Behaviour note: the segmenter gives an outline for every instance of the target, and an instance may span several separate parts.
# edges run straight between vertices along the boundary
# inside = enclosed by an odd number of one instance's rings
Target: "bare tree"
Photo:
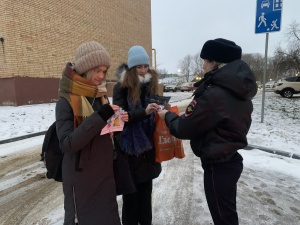
[[[288,43],[286,49],[281,49],[283,48],[279,47],[275,50],[274,57],[274,59],[278,65],[277,64],[277,68],[284,69],[284,71],[283,75],[286,76],[294,75],[298,72],[300,71],[300,24],[295,21],[289,25],[285,35],[286,43]]]
[[[286,38],[291,41],[293,42],[297,42],[300,43],[300,24],[295,21],[293,21],[289,26],[286,33]]]
[[[159,77],[160,78],[162,79],[165,78],[168,73],[166,69],[158,69]]]
[[[200,56],[200,52],[198,52],[198,53],[194,55],[193,59],[192,68],[193,74],[194,76],[203,77],[204,73],[203,68],[203,61]]]
[[[192,56],[190,55],[188,55],[184,57],[184,59],[179,62],[179,67],[181,71],[181,73],[184,77],[187,82],[191,80],[190,79],[192,75]]]
[[[272,75],[272,79],[277,80],[283,77],[284,77],[288,76],[290,72],[289,73],[290,68],[289,64],[281,47],[278,47],[273,57],[269,60],[269,64],[270,72]]]
[[[261,54],[257,53],[253,54],[243,54],[241,59],[247,63],[254,74],[256,78],[257,81],[261,81],[262,83],[264,71],[264,58]],[[267,75],[267,80],[269,79]]]

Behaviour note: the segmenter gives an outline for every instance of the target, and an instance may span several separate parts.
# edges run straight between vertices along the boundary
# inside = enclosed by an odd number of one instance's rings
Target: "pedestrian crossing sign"
[[[275,32],[280,31],[281,25],[281,16],[283,0],[257,0],[256,15],[255,29],[255,33],[264,33]]]

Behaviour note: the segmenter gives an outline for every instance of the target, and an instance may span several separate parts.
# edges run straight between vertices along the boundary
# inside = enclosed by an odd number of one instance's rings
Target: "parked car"
[[[165,87],[166,89],[167,84],[163,83],[163,92],[165,92]]]
[[[167,92],[171,91],[175,92],[180,89],[180,83],[169,83],[171,84],[167,84],[165,87],[165,92]]]
[[[265,84],[265,88],[270,88],[271,89],[275,87],[275,81],[270,81]]]
[[[197,82],[192,82],[191,86],[189,86],[189,87],[191,91],[195,91],[197,88],[198,87],[194,87],[194,84]]]
[[[300,93],[300,76],[291,76],[293,77],[289,77],[278,80],[274,89],[274,91],[276,94],[280,94],[282,97],[291,98],[293,95],[294,94]]]
[[[180,91],[182,92],[187,91],[193,91],[197,88],[193,86],[195,82],[185,82],[187,83],[183,83],[180,87]]]
[[[262,88],[262,85],[260,81],[256,81],[257,86],[259,89]]]

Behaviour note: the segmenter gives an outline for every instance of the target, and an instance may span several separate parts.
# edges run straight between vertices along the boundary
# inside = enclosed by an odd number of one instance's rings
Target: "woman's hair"
[[[134,106],[136,106],[139,100],[141,93],[139,86],[140,88],[140,81],[139,76],[136,70],[136,67],[132,67],[131,69],[127,69],[125,73],[125,74],[121,87],[126,87],[128,90],[128,95]],[[148,73],[149,73],[153,76],[152,77],[150,81],[149,94],[152,95],[156,95],[158,92],[158,74],[156,71],[149,68]]]
[[[86,80],[90,80],[92,74],[94,70],[93,68],[92,70],[90,70],[85,73],[84,72],[83,78],[88,79]]]
[[[92,74],[96,69],[94,69],[96,68],[92,69],[88,71],[83,74],[83,78],[87,79],[89,82]],[[106,77],[107,71],[106,71],[104,79],[101,81],[101,83],[106,80]]]

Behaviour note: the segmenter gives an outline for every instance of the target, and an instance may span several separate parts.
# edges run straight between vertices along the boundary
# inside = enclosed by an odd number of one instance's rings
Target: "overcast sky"
[[[235,42],[242,47],[244,53],[258,53],[265,54],[265,47],[266,33],[255,34],[256,6],[257,0],[161,0],[152,0],[152,47],[156,49],[157,69],[166,69],[168,73],[177,73],[179,61],[189,54],[194,55],[200,51],[205,41],[221,37]],[[284,34],[289,24],[296,20],[300,24],[300,0],[283,0],[281,28],[280,32],[273,32],[269,34],[269,41],[268,56],[272,55],[275,49],[279,44],[284,47]],[[274,0],[268,0],[271,4]]]

